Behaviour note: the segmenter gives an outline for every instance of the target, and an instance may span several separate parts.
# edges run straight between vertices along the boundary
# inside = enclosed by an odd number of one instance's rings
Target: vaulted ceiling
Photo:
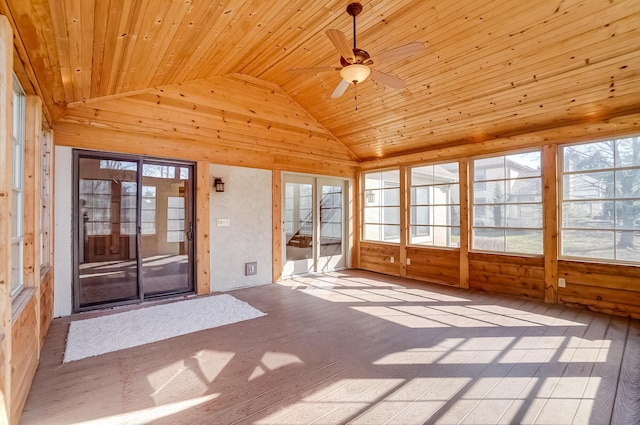
[[[640,0],[362,0],[363,10],[357,19],[357,46],[373,55],[413,41],[424,43],[425,52],[396,62],[373,64],[375,69],[403,78],[407,87],[397,90],[368,79],[357,87],[357,102],[353,85],[338,100],[329,97],[341,78],[337,71],[302,73],[289,71],[296,68],[340,66],[340,56],[325,33],[329,28],[343,31],[351,42],[353,23],[345,10],[350,1],[334,0],[301,1],[229,0],[0,0],[0,12],[8,14],[17,32],[18,60],[39,84],[33,89],[42,96],[54,122],[89,124],[130,131],[180,132],[182,138],[210,138],[221,131],[217,123],[235,119],[244,128],[268,128],[274,136],[267,140],[256,134],[256,143],[267,149],[292,149],[284,136],[270,129],[292,130],[302,153],[359,161],[410,153],[610,119],[640,112]],[[108,113],[131,111],[131,121],[123,124]],[[186,110],[199,109],[193,121],[170,110]],[[155,103],[164,107],[170,99],[172,107],[159,114],[149,107]],[[207,127],[207,113],[212,117],[209,132],[186,130]],[[144,124],[150,120],[161,120],[163,125]]]

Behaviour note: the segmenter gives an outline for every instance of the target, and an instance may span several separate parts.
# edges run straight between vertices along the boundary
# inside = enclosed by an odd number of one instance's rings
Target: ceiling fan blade
[[[286,70],[289,72],[300,73],[317,73],[335,71],[339,71],[343,68],[337,67],[313,67],[311,68],[294,68]]]
[[[380,72],[381,71],[372,70],[370,77],[374,80],[379,83],[395,89],[399,89],[404,88],[406,84],[404,80],[386,73]]]
[[[343,32],[333,29],[326,30],[326,34],[330,40],[334,45],[341,56],[348,60],[351,63],[355,62],[355,58],[352,47],[351,48],[347,39]]]
[[[343,79],[342,79],[340,83],[337,86],[331,96],[331,98],[337,98],[342,96],[348,87],[351,83]]]
[[[396,61],[400,60],[421,52],[425,50],[424,44],[420,42],[414,42],[394,48],[373,56],[371,59],[374,63],[382,63]]]

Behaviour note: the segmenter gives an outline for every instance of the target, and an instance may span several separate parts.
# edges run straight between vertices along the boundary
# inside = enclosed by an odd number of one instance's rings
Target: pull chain
[[[358,105],[357,100],[358,102],[357,89],[357,82],[354,81],[354,88],[355,94],[354,98],[355,102],[355,110],[358,111]]]

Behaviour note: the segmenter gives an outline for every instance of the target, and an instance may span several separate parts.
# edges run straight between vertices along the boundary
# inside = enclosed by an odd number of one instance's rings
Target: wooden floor
[[[248,424],[412,424],[433,423],[640,424],[640,325],[638,321],[519,299],[414,282],[360,271],[349,271],[292,280],[277,284],[234,291],[230,294],[269,314],[264,317],[62,365],[68,319],[55,320],[46,341],[41,361],[20,424]]]

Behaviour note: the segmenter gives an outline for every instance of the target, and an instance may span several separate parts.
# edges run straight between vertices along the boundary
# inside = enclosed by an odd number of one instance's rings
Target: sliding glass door
[[[141,232],[142,282],[145,297],[169,293],[187,292],[192,290],[191,262],[193,243],[193,231],[191,185],[192,167],[171,165],[146,160],[143,165],[142,182]]]
[[[78,311],[139,301],[152,297],[193,291],[193,164],[181,163],[134,157],[75,151],[75,196],[74,219],[75,237],[74,310]]]
[[[346,184],[345,180],[295,175],[285,175],[283,189],[283,233],[284,257],[283,276],[288,277],[307,273],[333,270],[346,267],[345,246],[345,208]]]

